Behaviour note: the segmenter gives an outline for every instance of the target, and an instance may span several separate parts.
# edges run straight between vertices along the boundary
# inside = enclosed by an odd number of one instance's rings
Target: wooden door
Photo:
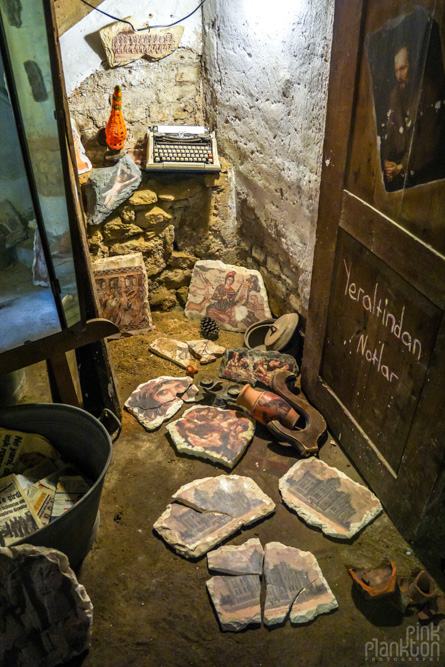
[[[316,246],[303,369],[303,389],[326,418],[329,426],[405,537],[414,539],[427,530],[443,501],[445,482],[445,327],[443,314],[445,299],[445,0],[403,0],[397,3],[384,0],[337,0]]]

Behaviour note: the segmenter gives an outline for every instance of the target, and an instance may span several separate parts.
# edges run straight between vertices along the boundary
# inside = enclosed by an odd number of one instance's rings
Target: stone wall
[[[128,132],[125,146],[127,150],[136,150],[136,157],[140,160],[145,160],[146,139],[148,126],[156,124],[175,125],[199,125],[203,124],[201,73],[201,56],[189,48],[180,48],[171,55],[157,62],[151,62],[141,59],[133,63],[113,69],[98,70],[86,78],[69,97],[70,112],[78,127],[87,153],[94,166],[103,166],[103,155],[106,149],[98,142],[98,131],[106,126],[111,110],[111,99],[115,84],[120,84],[122,91],[122,111]]]
[[[103,166],[104,147],[99,146],[96,133],[107,124],[114,85],[121,84],[124,115],[128,129],[127,149],[136,161],[143,159],[148,124],[207,124],[216,131],[219,149],[233,167],[233,173],[223,177],[224,187],[207,188],[201,176],[186,180],[200,186],[193,194],[168,200],[161,197],[164,188],[173,186],[180,176],[164,177],[148,184],[147,175],[141,187],[153,191],[158,199],[146,205],[128,203],[98,229],[89,230],[93,255],[106,255],[143,250],[149,275],[152,304],[166,309],[182,303],[186,278],[193,258],[221,259],[259,269],[264,276],[274,315],[295,310],[305,315],[308,305],[317,213],[333,12],[331,0],[283,0],[276,14],[271,13],[271,6],[260,0],[245,0],[241,3],[225,3],[221,0],[209,0],[203,5],[204,33],[201,28],[199,12],[184,22],[185,29],[179,50],[156,63],[142,60],[110,70],[105,62],[97,30],[111,21],[94,11],[63,35],[61,42],[71,112],[78,125],[88,154],[95,167]],[[125,15],[150,14],[150,23],[171,22],[195,8],[193,0],[172,0],[174,7],[171,19],[161,0],[127,0]],[[105,0],[100,7],[122,16],[118,0]],[[153,214],[147,206],[162,209]]]
[[[223,160],[222,165],[226,172],[219,175],[158,175],[154,178],[145,173],[141,184],[136,192],[99,226],[88,226],[88,238],[92,259],[96,258],[142,252],[149,280],[150,306],[155,309],[168,310],[177,306],[184,307],[193,266],[198,259],[219,259],[228,263],[237,263],[239,254],[234,211],[234,190],[230,165]]]
[[[306,313],[308,305],[318,203],[334,3],[329,0],[285,0],[275,5],[258,0],[245,0],[241,3],[227,3],[222,0],[207,0],[203,7],[204,22],[203,44],[206,84],[206,110],[210,124],[216,127],[220,148],[233,165],[236,185],[237,215],[241,228],[243,254],[255,268],[261,268],[277,314],[291,310]]]
[[[193,265],[197,259],[218,259],[230,263],[238,263],[239,251],[232,170],[228,162],[221,160],[225,172],[218,177],[210,175],[150,175],[145,172],[139,190],[103,223],[87,229],[92,259],[141,251],[148,274],[151,308],[165,310],[184,305]],[[71,114],[80,130],[83,143],[94,167],[110,166],[103,161],[106,148],[98,142],[98,131],[106,125],[111,109],[111,98],[114,86],[120,84],[122,91],[122,108],[128,132],[125,148],[138,163],[145,160],[147,126],[157,124],[186,125],[203,125],[203,118],[201,13],[184,22],[184,33],[178,51],[154,63],[143,59],[110,70],[104,59],[105,55],[98,37],[98,30],[112,21],[95,12],[91,13],[65,33],[61,39],[62,55]],[[166,8],[160,0],[127,0],[124,14],[117,0],[105,0],[100,8],[120,16],[132,15],[142,22],[144,9],[152,24],[168,23],[183,16],[196,7],[196,0],[171,0]],[[85,183],[87,174],[80,179]]]

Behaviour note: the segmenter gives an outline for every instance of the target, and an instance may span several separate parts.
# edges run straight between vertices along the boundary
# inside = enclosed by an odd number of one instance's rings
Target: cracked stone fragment
[[[216,545],[239,529],[271,514],[275,508],[274,502],[250,478],[234,475],[222,476],[199,479],[183,486],[174,494],[173,499],[177,501],[172,503],[154,524],[154,530],[181,555],[188,558],[196,558],[206,553]]]
[[[225,264],[219,260],[199,260],[194,266],[185,309],[185,315],[192,319],[200,319],[206,315],[216,320],[221,327],[233,331],[245,331],[252,322],[260,321],[271,317],[266,291],[262,276],[258,271],[239,266]]]
[[[255,428],[254,421],[243,413],[209,406],[210,407],[193,407],[186,411],[181,418],[169,424],[167,428],[178,451],[185,452],[198,457],[221,463],[232,469],[243,454],[252,439]]]
[[[261,607],[260,603],[261,587],[260,577],[256,575],[245,575],[243,576],[216,576],[207,581],[206,585],[217,615],[222,630],[235,632],[245,629],[249,624],[261,624]]]
[[[263,560],[264,552],[259,538],[253,538],[238,546],[223,546],[208,553],[207,557],[208,567],[209,571],[214,571],[229,575],[235,575],[254,574],[261,575],[263,571]]]
[[[296,624],[309,622],[320,614],[329,612],[339,606],[313,554],[291,547],[286,546],[278,542],[271,542],[266,545],[264,551],[264,573],[266,584],[266,598],[264,610],[264,622],[267,626],[283,623],[289,615],[291,622]]]
[[[218,357],[222,356],[225,352],[225,348],[209,340],[202,339],[204,340],[200,340],[186,341],[193,355],[198,359],[201,364],[207,364],[213,362]]]
[[[8,548],[0,546],[0,598],[1,602],[0,661],[1,665],[44,665],[48,667],[59,665],[78,655],[88,648],[93,612],[93,607],[84,587],[79,583],[65,555],[59,551],[43,547],[37,547],[25,544]]]
[[[340,471],[315,458],[299,461],[280,479],[279,487],[284,502],[309,524],[320,528],[326,534],[336,538],[347,539],[351,538],[372,520],[382,512],[382,507],[376,496],[364,486],[353,481]]]
[[[184,368],[185,368],[195,360],[192,357],[187,343],[173,339],[161,337],[156,339],[149,344],[149,349],[156,354]]]
[[[275,351],[262,351],[254,349],[250,350],[243,348],[225,350],[221,363],[219,377],[228,379],[239,382],[246,382],[254,386],[258,381],[269,388],[273,374],[278,371],[283,370],[287,370],[294,374],[298,374],[298,368],[295,360],[292,356]]]
[[[140,384],[124,404],[127,410],[149,431],[156,429],[165,421],[172,417],[182,406],[184,401],[191,402],[198,391],[197,387],[191,386],[193,381],[191,377],[180,377],[162,376],[144,383]]]

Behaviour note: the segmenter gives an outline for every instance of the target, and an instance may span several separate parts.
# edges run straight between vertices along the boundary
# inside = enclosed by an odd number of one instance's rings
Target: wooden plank
[[[329,93],[321,179],[320,198],[309,310],[310,314],[308,321],[305,340],[311,342],[305,346],[302,370],[302,385],[309,398],[313,403],[312,390],[317,377],[320,365],[327,318],[331,279],[334,262],[336,236],[341,207],[341,194],[343,186],[347,154],[347,139],[352,118],[361,31],[363,0],[337,0],[335,8],[333,43],[331,57]]]
[[[337,256],[333,278],[327,332],[320,375],[351,413],[392,469],[397,474],[429,366],[442,312],[394,271],[348,234],[341,231],[338,239]]]
[[[54,4],[57,23],[59,34],[62,35],[68,30],[91,12],[94,10],[83,3],[79,0],[55,0]],[[95,7],[98,7],[104,0],[88,0],[89,3]]]
[[[77,407],[81,407],[76,391],[71,371],[67,357],[67,353],[56,353],[47,360],[47,367],[49,380],[53,402],[62,403]]]
[[[99,339],[105,338],[114,334],[119,333],[118,327],[108,320],[98,318],[87,321],[86,329],[67,329],[37,341],[31,342],[9,351],[3,352],[0,356],[0,375],[11,372],[46,359],[53,354],[65,352],[88,344]]]
[[[443,434],[445,430],[445,412],[443,408],[443,378],[445,374],[445,355],[438,353],[445,345],[445,318],[443,318],[429,370],[414,422],[412,426],[395,487],[396,477],[374,444],[331,388],[319,376],[314,384],[313,402],[317,406],[323,406],[323,414],[327,421],[329,429],[340,442],[347,441],[346,452],[370,486],[378,496],[388,514],[406,539],[419,539],[430,527],[443,507],[443,496],[445,485],[445,450],[443,446]]]
[[[340,220],[340,227],[352,235],[384,262],[391,266],[394,270],[441,309],[445,309],[445,258],[429,246],[422,242],[385,215],[353,194],[345,190],[343,194],[343,202]]]

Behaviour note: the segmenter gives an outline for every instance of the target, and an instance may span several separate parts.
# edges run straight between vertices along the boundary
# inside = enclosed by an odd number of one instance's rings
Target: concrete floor
[[[347,568],[376,566],[386,559],[395,561],[399,574],[408,576],[422,567],[411,546],[404,541],[385,513],[379,517],[353,540],[347,542],[327,538],[318,530],[308,526],[281,503],[277,481],[296,460],[287,449],[272,444],[266,429],[258,425],[254,441],[233,471],[237,474],[250,476],[277,504],[276,514],[226,540],[230,544],[240,544],[252,537],[259,537],[262,543],[277,541],[314,553],[324,574],[338,601],[339,609],[304,626],[248,629],[238,634],[221,632],[204,584],[209,577],[205,556],[194,563],[178,556],[152,532],[153,524],[167,506],[172,494],[183,484],[202,477],[220,475],[227,471],[213,464],[176,453],[163,427],[150,434],[124,410],[122,434],[114,446],[113,461],[106,478],[100,509],[100,527],[96,541],[78,574],[94,604],[94,622],[89,653],[73,663],[87,667],[187,667],[360,667],[371,664],[412,665],[416,658],[378,660],[365,646],[372,641],[381,652],[384,642],[406,642],[406,632],[414,632],[418,622],[413,611],[403,617],[386,600],[367,602],[354,590]],[[148,341],[163,333],[186,340],[197,337],[196,325],[176,313],[155,315],[156,329],[149,334],[112,342],[111,346],[122,404],[139,383],[160,375],[183,375],[180,368],[154,356],[148,351]],[[329,438],[319,454],[321,459],[343,471],[356,481],[361,479],[338,445]],[[35,377],[25,403],[45,394],[45,381],[41,373]],[[423,665],[445,664],[445,619],[438,626],[441,636],[441,656],[438,661],[429,654]],[[241,335],[223,332],[220,339],[224,346],[240,346]],[[219,362],[205,369],[217,373]]]

